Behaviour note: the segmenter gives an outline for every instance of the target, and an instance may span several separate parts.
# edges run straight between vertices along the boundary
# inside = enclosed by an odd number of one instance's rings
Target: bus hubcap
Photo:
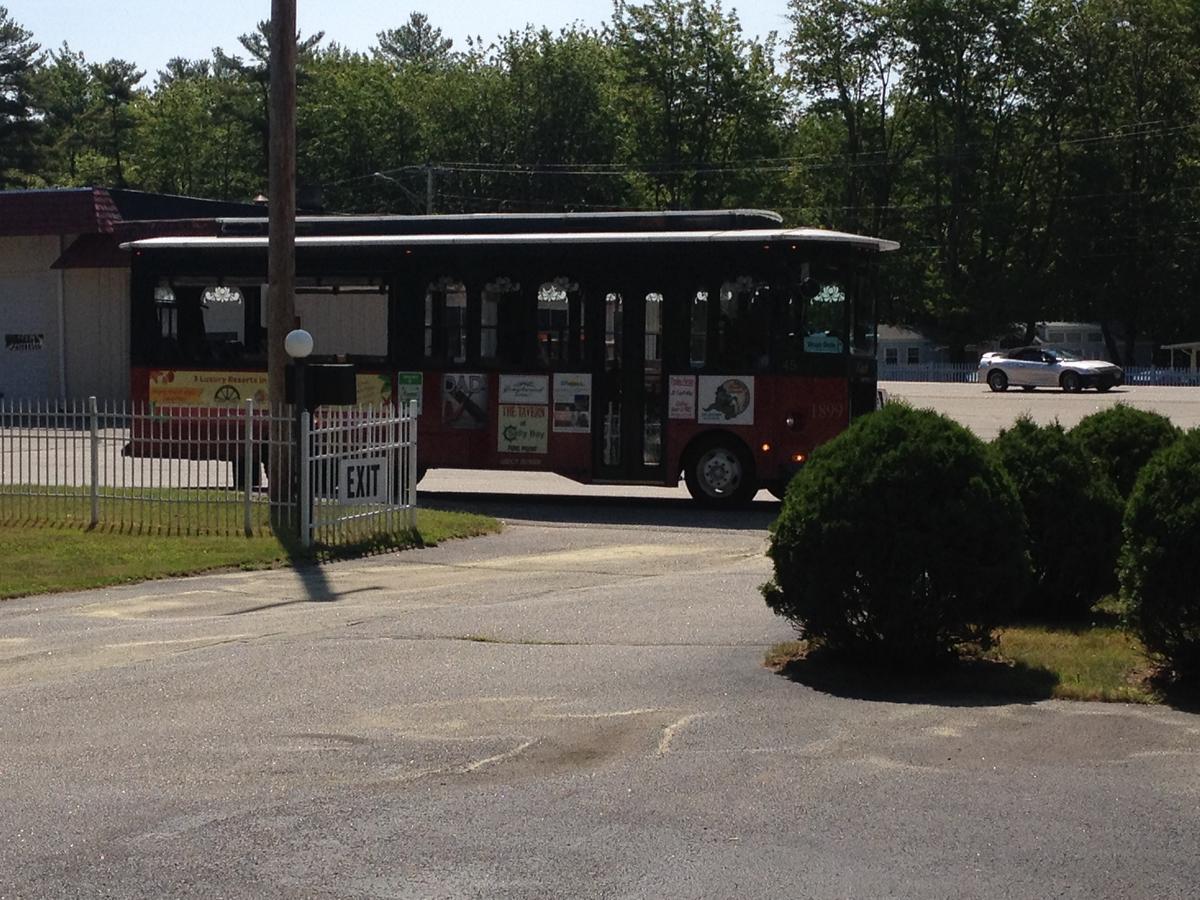
[[[735,490],[741,479],[741,466],[735,455],[723,448],[710,451],[702,457],[699,468],[702,484],[709,493],[715,495],[725,495]]]

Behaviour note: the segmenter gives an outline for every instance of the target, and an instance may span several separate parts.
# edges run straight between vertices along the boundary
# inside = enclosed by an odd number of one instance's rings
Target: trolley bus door
[[[631,295],[613,292],[605,296],[603,330],[604,336],[602,365],[597,390],[597,414],[594,451],[597,480],[660,482],[663,478],[665,437],[664,431],[665,405],[662,354],[662,294]]]

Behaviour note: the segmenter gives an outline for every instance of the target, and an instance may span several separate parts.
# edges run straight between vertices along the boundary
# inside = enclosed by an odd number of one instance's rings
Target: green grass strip
[[[415,532],[399,532],[350,546],[304,551],[291,540],[282,540],[265,530],[250,537],[238,535],[179,535],[100,527],[90,531],[78,526],[49,526],[37,527],[0,525],[0,599],[44,593],[89,589],[132,582],[222,570],[271,568],[291,564],[317,562],[430,545],[451,539],[475,536],[499,531],[499,521],[483,515],[422,509],[417,510],[417,527]]]

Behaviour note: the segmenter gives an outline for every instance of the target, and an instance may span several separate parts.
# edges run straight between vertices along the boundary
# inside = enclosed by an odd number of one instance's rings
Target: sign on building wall
[[[39,351],[44,349],[44,334],[5,334],[5,346],[7,350],[16,352],[31,351]]]

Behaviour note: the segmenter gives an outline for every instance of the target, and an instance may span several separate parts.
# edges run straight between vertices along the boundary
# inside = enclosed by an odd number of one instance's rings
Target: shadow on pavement
[[[778,515],[780,504],[776,502],[758,501],[743,509],[729,510],[714,510],[702,508],[689,499],[599,496],[515,494],[486,494],[475,492],[421,491],[419,495],[419,505],[437,509],[480,513],[511,521],[531,521],[567,524],[642,525],[661,527],[704,528],[727,530],[766,530]]]
[[[804,658],[792,660],[777,671],[781,676],[824,693],[843,698],[880,702],[955,707],[992,706],[1034,702],[1050,698],[1058,678],[1049,670],[1024,665],[985,660],[963,660],[939,671],[910,676],[898,676],[895,672],[852,666],[819,653]]]

